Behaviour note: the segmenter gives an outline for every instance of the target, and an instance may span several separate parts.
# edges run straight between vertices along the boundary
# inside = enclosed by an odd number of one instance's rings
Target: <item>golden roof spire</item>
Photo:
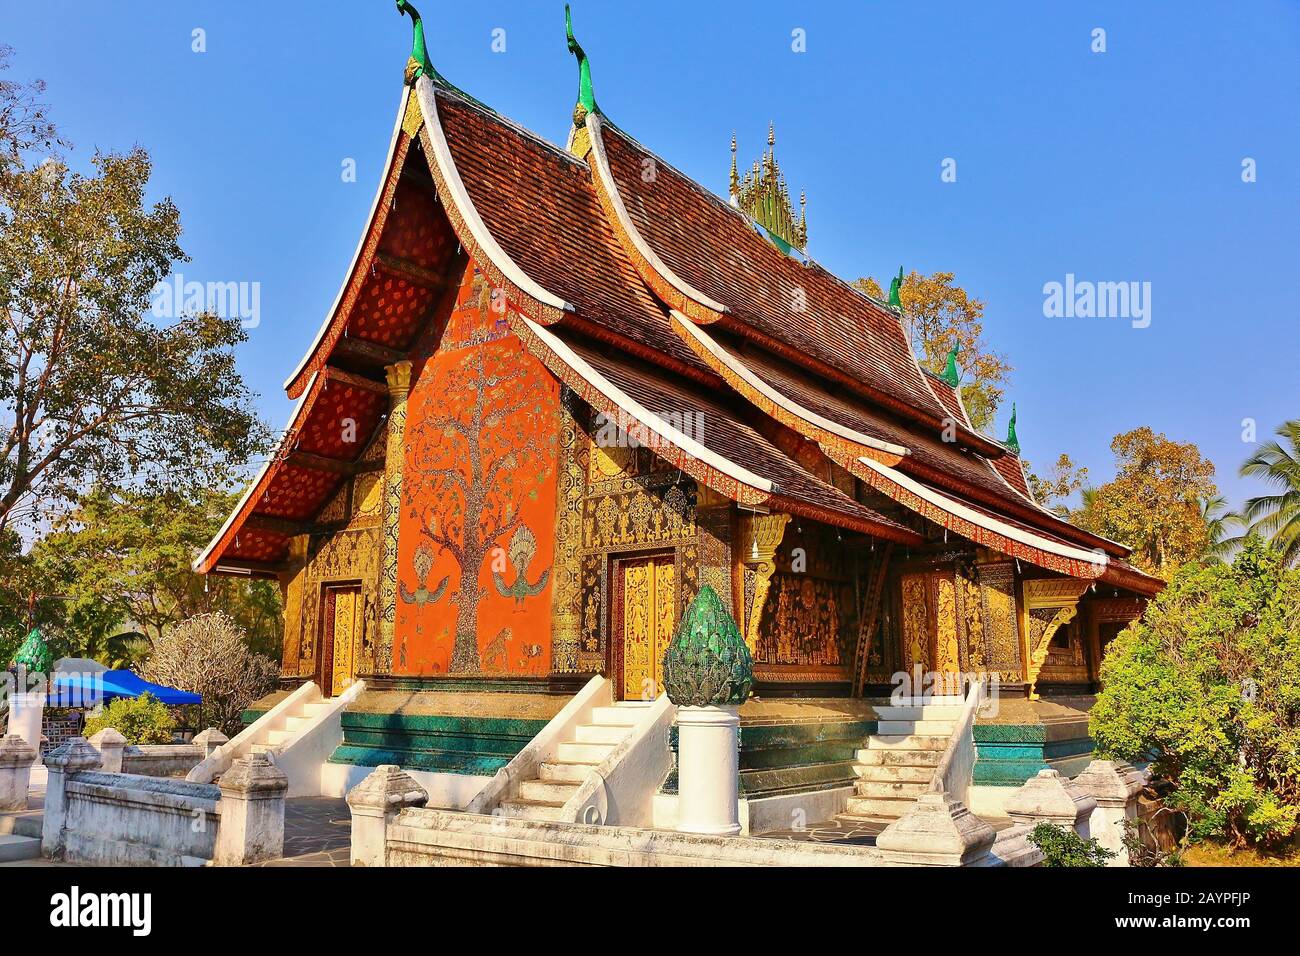
[[[800,214],[796,216],[787,186],[775,156],[775,122],[769,124],[767,147],[761,158],[755,160],[750,171],[742,179],[738,179],[736,160],[736,138],[734,132],[732,140],[732,165],[730,190],[732,203],[758,222],[768,233],[781,243],[800,249],[806,247],[807,237],[806,210],[806,193],[800,193]]]

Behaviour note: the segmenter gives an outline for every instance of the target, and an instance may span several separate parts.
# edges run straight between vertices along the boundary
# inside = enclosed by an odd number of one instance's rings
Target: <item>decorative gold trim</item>
[[[754,570],[751,604],[745,613],[744,635],[752,654],[756,649],[761,616],[771,585],[771,579],[776,570],[775,555],[783,539],[786,527],[792,519],[791,515],[783,513],[743,515],[738,522],[738,561]]]
[[[1051,579],[1033,579],[1022,582],[1023,606],[1026,641],[1031,642],[1028,648],[1026,677],[1030,699],[1039,699],[1036,689],[1038,677],[1047,659],[1050,644],[1057,631],[1077,616],[1079,599],[1092,582],[1066,578]],[[1033,626],[1034,620],[1033,611],[1053,609],[1057,611],[1043,626],[1042,631],[1035,636]]]

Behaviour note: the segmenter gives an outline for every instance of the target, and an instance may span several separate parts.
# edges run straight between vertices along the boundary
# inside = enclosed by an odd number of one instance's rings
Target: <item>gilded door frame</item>
[[[327,580],[319,583],[320,592],[318,601],[317,644],[319,651],[315,677],[317,685],[326,699],[333,696],[334,636],[332,628],[327,626],[333,613],[329,600],[329,591],[353,590],[357,593],[358,605],[355,617],[359,625],[363,625],[365,610],[363,584],[359,579]],[[359,631],[354,634],[353,661],[353,674],[354,680],[358,670],[359,651],[355,645],[361,635]]]
[[[624,669],[624,617],[623,569],[628,565],[668,559],[675,568],[673,621],[679,620],[682,597],[681,570],[676,547],[623,553],[610,556],[607,577],[610,584],[610,605],[608,615],[608,661],[606,677],[613,683],[615,700],[623,700]]]

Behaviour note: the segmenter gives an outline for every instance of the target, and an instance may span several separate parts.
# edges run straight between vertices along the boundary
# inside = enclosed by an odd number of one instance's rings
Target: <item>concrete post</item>
[[[921,794],[914,805],[878,835],[875,844],[889,862],[902,865],[937,866],[970,866],[983,862],[996,838],[996,833],[988,823],[971,813],[965,805],[943,793],[927,792]]]
[[[266,751],[256,751],[250,755],[236,758],[220,780],[219,822],[213,862],[217,866],[237,866],[278,858],[283,855],[285,798],[288,787],[288,777],[272,762]]]
[[[37,757],[37,752],[23,737],[13,734],[0,738],[0,812],[21,811],[27,810],[31,768]]]
[[[738,803],[738,765],[739,719],[737,705],[717,706],[678,706],[676,718],[679,734],[678,765],[678,831],[703,834],[732,836],[740,834]]]
[[[37,692],[13,693],[9,698],[9,712],[7,728],[7,735],[20,735],[37,753],[36,765],[41,765],[40,748],[42,737],[42,719],[46,696],[44,690]]]
[[[100,753],[82,737],[74,737],[62,746],[47,754],[46,763],[48,770],[47,786],[43,811],[42,842],[42,854],[48,858],[61,859],[65,850],[66,812],[65,786],[69,776],[78,772],[98,769],[100,765]]]
[[[229,741],[228,737],[218,729],[210,727],[194,737],[191,743],[202,748],[203,752],[203,760],[211,757],[217,749]]]
[[[1096,800],[1078,789],[1057,771],[1052,769],[1042,769],[1036,777],[1031,778],[1008,799],[1005,806],[1006,813],[1015,823],[1032,825],[1047,823],[1074,830],[1085,840],[1090,838],[1090,818],[1096,807]]]
[[[122,772],[124,750],[126,746],[126,739],[120,732],[113,728],[104,728],[89,739],[89,744],[101,754],[101,769],[106,772],[118,773]]]
[[[1126,762],[1106,760],[1093,760],[1073,782],[1076,789],[1097,801],[1090,820],[1090,832],[1101,846],[1118,854],[1107,863],[1113,867],[1129,866],[1128,854],[1123,845],[1126,821],[1136,823],[1138,815],[1138,798],[1145,784],[1145,775]]]
[[[352,866],[387,866],[386,840],[387,828],[405,807],[422,807],[427,803],[428,794],[412,777],[396,765],[381,765],[348,793],[346,799],[351,811],[351,849],[350,858]]]

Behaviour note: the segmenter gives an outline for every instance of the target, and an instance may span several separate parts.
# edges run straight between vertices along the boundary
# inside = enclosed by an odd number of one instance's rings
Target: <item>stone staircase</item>
[[[885,825],[899,818],[929,785],[962,713],[962,697],[935,697],[927,700],[900,705],[877,707],[878,731],[868,739],[866,748],[857,751],[854,771],[857,777],[854,795],[848,798],[846,810],[842,817],[845,822]]]
[[[278,748],[291,741],[316,717],[333,709],[335,705],[329,700],[304,703],[298,706],[295,713],[286,716],[282,728],[270,730],[266,733],[264,742],[268,747]]]
[[[0,862],[14,862],[41,857],[41,831],[43,820],[43,811],[39,809],[0,814]]]
[[[592,723],[579,725],[574,730],[574,740],[559,742],[555,759],[540,763],[537,777],[520,781],[517,797],[501,800],[500,809],[504,816],[536,820],[560,820],[565,803],[575,794],[588,775],[628,737],[654,702],[621,701],[592,708]]]

